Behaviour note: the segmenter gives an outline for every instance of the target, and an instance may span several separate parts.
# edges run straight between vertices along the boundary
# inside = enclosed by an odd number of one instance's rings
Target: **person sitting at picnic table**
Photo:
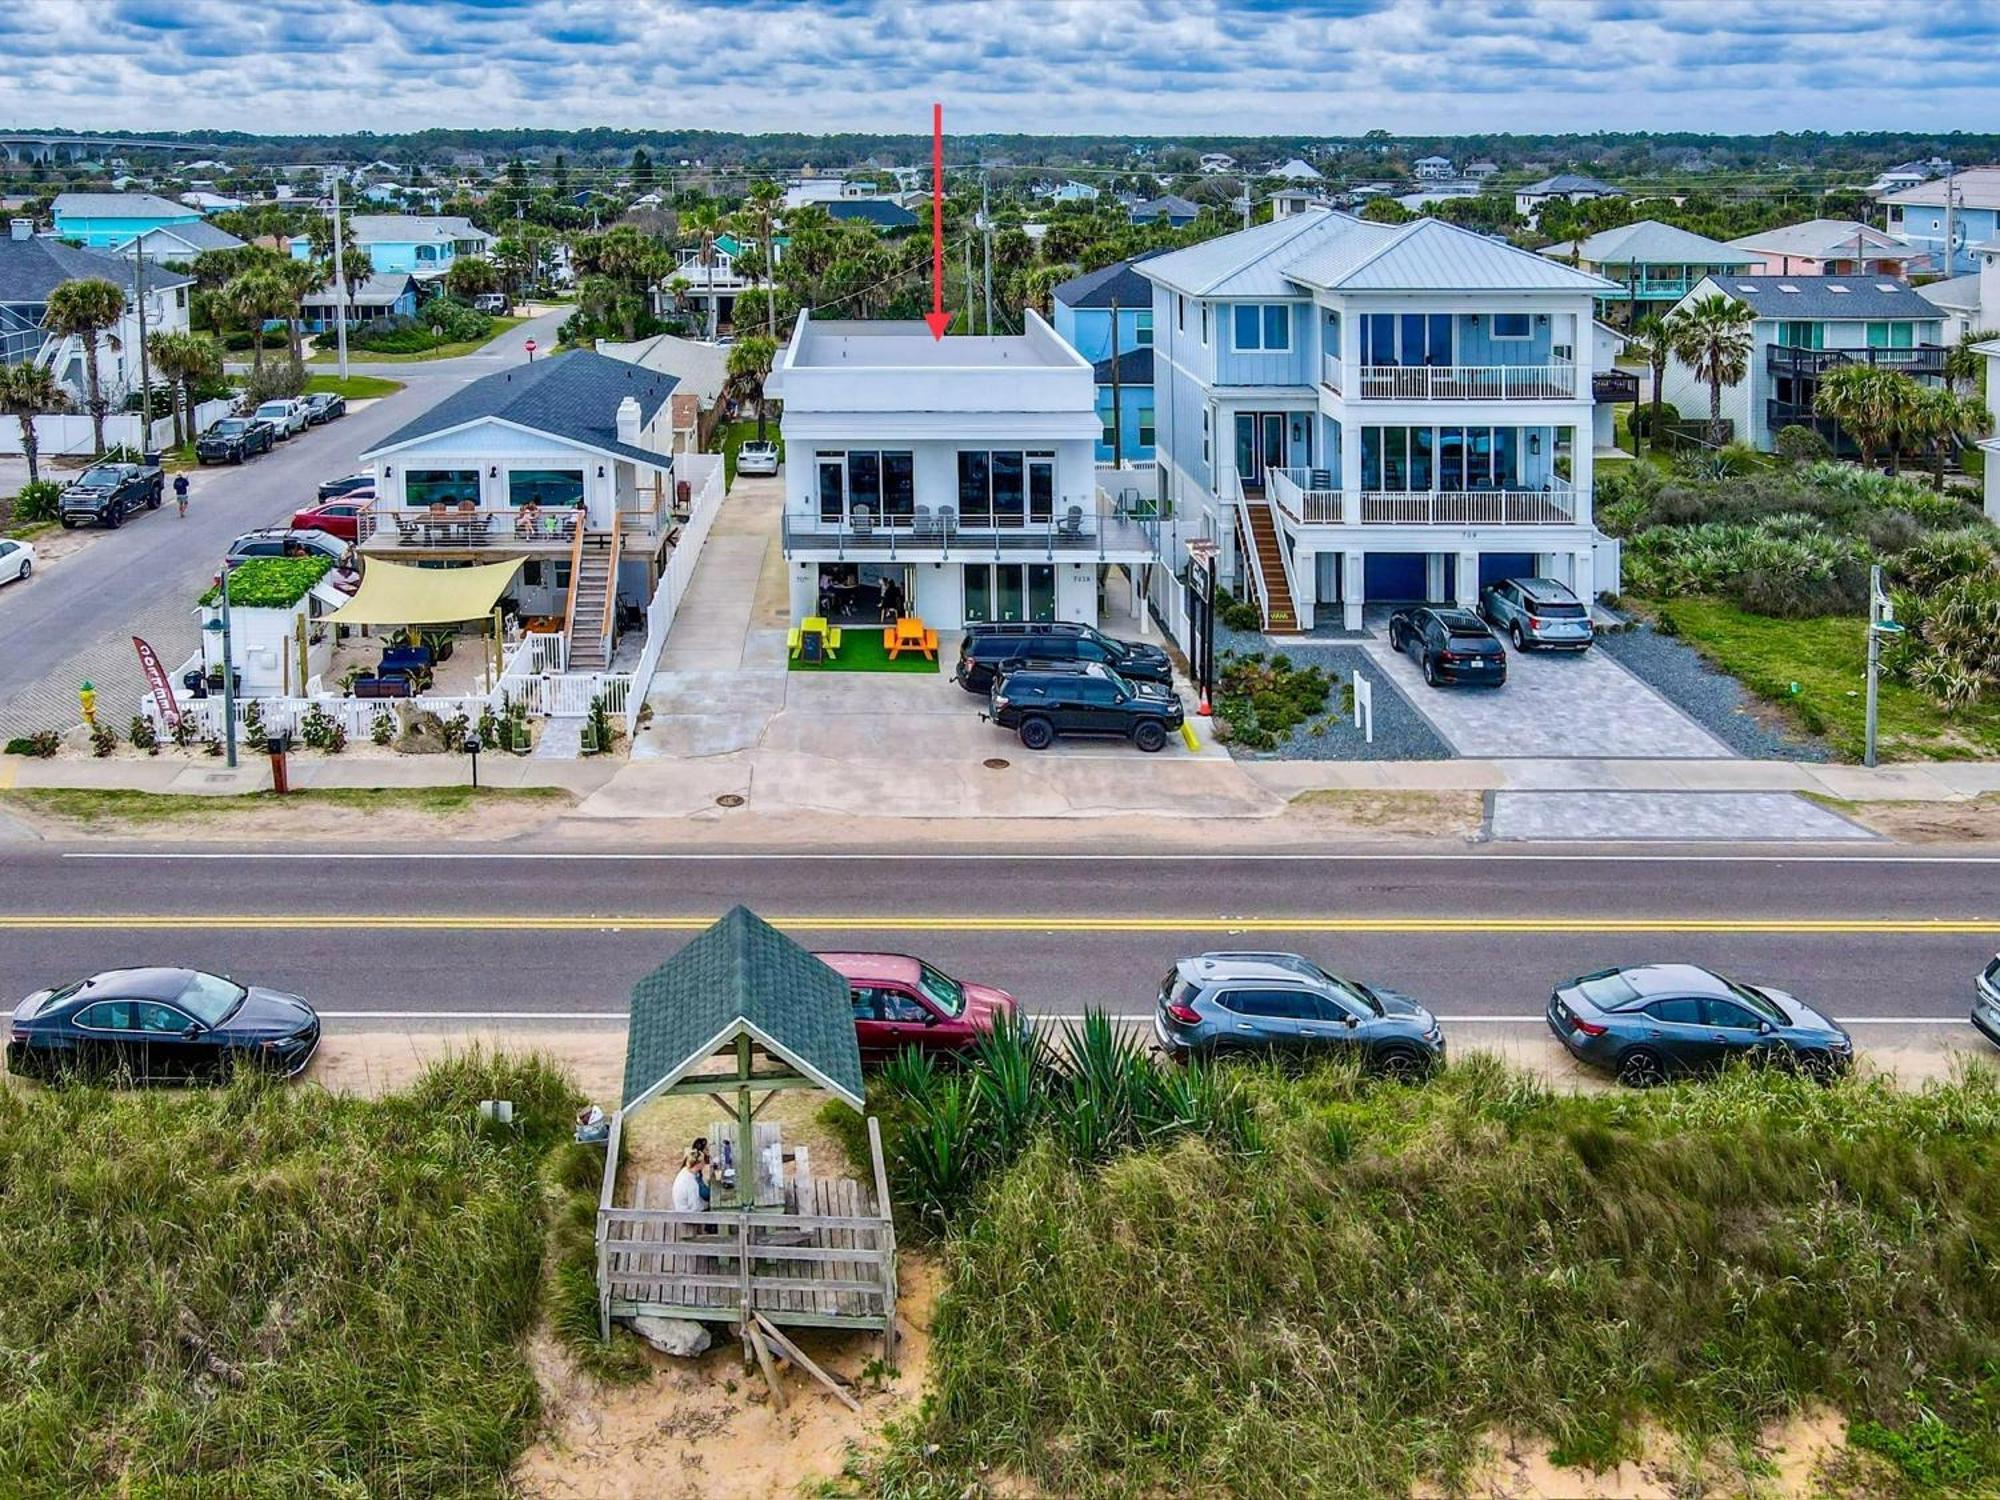
[[[538,501],[531,498],[520,510],[517,520],[517,535],[532,536],[536,533],[540,518],[540,507]]]
[[[677,1212],[696,1212],[708,1210],[711,1200],[711,1183],[714,1179],[715,1169],[709,1157],[706,1138],[696,1138],[684,1154],[682,1165],[672,1184],[673,1209]]]

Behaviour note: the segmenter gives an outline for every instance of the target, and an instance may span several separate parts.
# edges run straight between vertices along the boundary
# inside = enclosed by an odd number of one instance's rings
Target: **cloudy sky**
[[[0,18],[0,124],[95,129],[215,128],[267,132],[516,125],[926,131],[931,99],[944,100],[949,130],[1196,133],[1653,129],[1722,131],[2000,128],[2000,88],[1993,84],[2000,4],[1986,0],[1188,0],[404,0],[9,0]]]

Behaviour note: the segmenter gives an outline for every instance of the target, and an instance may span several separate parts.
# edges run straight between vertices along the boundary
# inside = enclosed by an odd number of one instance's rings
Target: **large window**
[[[1234,347],[1239,352],[1281,352],[1290,349],[1290,307],[1284,304],[1237,304],[1232,311]]]
[[[1447,366],[1453,363],[1452,316],[1448,314],[1412,314],[1370,313],[1362,316],[1362,363],[1372,366]]]
[[[573,507],[584,498],[584,473],[580,470],[513,469],[508,474],[508,496],[510,505],[517,507],[533,504],[544,507]]]
[[[1546,439],[1541,433],[1527,434],[1513,427],[1364,427],[1362,431],[1362,489],[1397,492],[1450,491],[1535,488],[1523,473],[1523,454],[1539,454]]]
[[[1138,443],[1143,448],[1152,448],[1156,443],[1155,420],[1155,409],[1152,399],[1142,399],[1139,406],[1138,421]]]
[[[1815,350],[1824,348],[1824,324],[1816,321],[1784,321],[1779,324],[1778,342],[1782,347]]]
[[[1867,346],[1872,349],[1892,348],[1897,349],[1913,348],[1915,341],[1915,324],[1910,322],[1869,322],[1866,326]]]
[[[1526,313],[1495,313],[1491,319],[1491,337],[1496,340],[1525,340],[1532,337],[1532,317]]]
[[[913,454],[905,451],[860,450],[844,453],[821,453],[817,460],[819,509],[822,522],[838,523],[865,508],[871,521],[877,524],[913,518],[915,507]]]
[[[1150,309],[1140,311],[1136,314],[1134,330],[1134,347],[1151,347],[1154,341],[1154,330],[1153,313]]]
[[[469,501],[476,504],[480,498],[480,475],[476,469],[450,470],[408,470],[405,474],[404,488],[406,503],[411,506],[454,505]]]
[[[1052,519],[1054,500],[1054,453],[1013,450],[960,450],[957,459],[959,520],[962,525],[1012,527]],[[1114,433],[1106,441],[1116,442]]]

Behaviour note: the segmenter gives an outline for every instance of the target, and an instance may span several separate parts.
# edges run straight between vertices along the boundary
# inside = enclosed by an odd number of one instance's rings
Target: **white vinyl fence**
[[[92,424],[87,413],[43,414],[32,419],[40,457],[89,456],[96,452]],[[142,420],[138,414],[114,413],[104,419],[106,448],[124,446],[140,451],[162,451],[171,444],[174,426],[170,415],[156,417],[142,440]],[[230,400],[214,400],[197,405],[191,430],[197,433],[234,409]],[[23,454],[19,421],[11,418],[0,422],[0,455],[13,456]]]
[[[690,514],[646,612],[646,643],[632,681],[625,710],[628,735],[636,735],[639,716],[675,617],[693,577],[694,570],[724,495],[723,461],[720,455],[680,454],[674,464],[690,483],[692,494]],[[705,475],[695,471],[706,464]]]

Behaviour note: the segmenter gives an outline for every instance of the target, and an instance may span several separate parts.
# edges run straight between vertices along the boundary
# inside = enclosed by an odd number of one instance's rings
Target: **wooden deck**
[[[672,1176],[648,1173],[631,1181],[629,1205],[615,1203],[622,1121],[615,1117],[598,1217],[598,1277],[601,1323],[635,1315],[743,1324],[756,1312],[775,1324],[891,1331],[895,1312],[895,1247],[877,1126],[869,1121],[876,1180],[873,1188],[848,1178],[815,1177],[803,1148],[787,1159],[774,1134],[758,1139],[759,1164],[789,1161],[794,1170],[775,1182],[759,1169],[748,1205],[725,1204],[725,1190],[718,1186],[715,1208],[679,1213],[671,1209]]]

